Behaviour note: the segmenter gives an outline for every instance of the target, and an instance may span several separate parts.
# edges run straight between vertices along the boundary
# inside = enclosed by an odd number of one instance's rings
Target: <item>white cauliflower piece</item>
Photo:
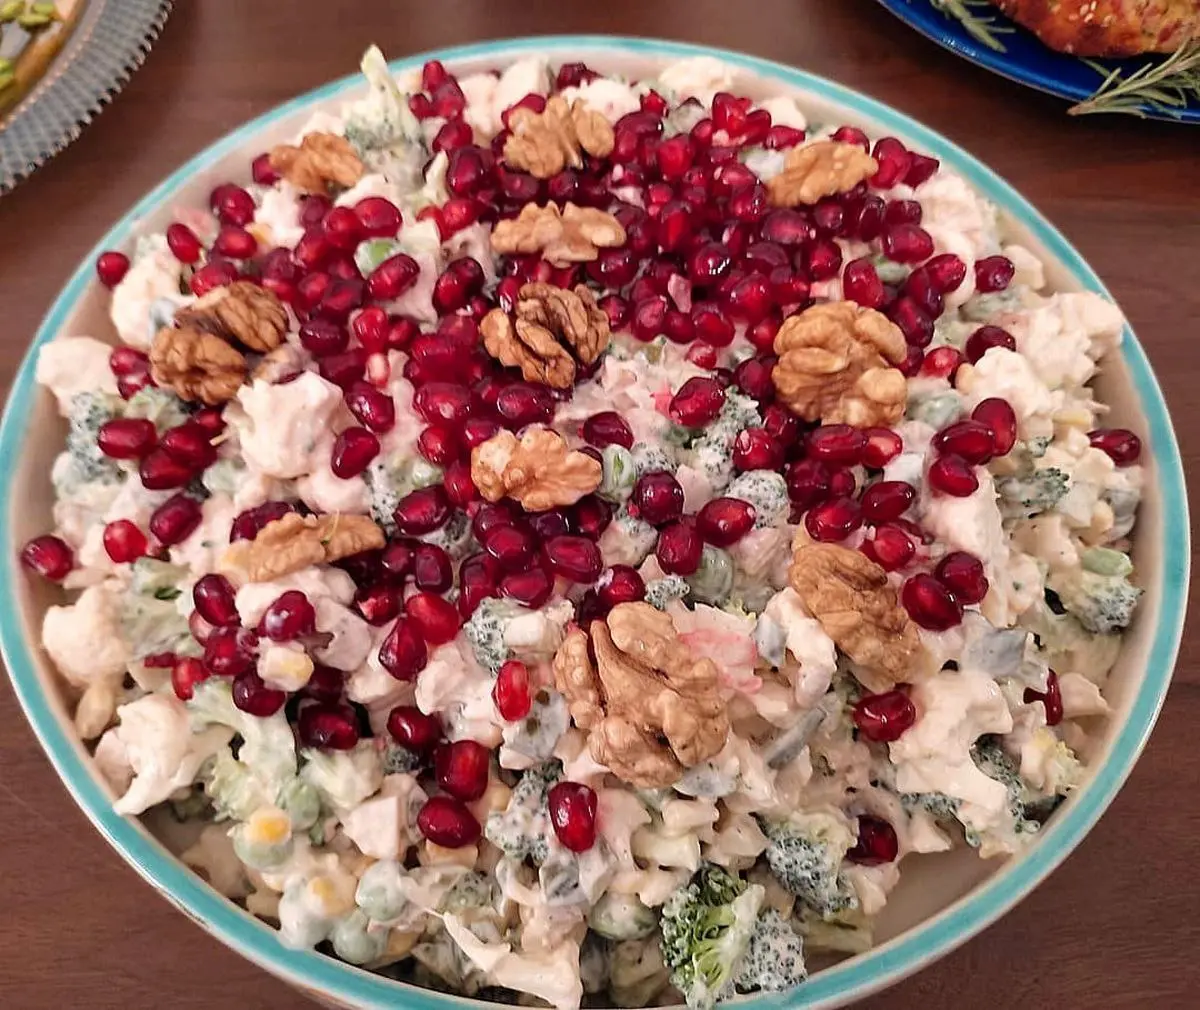
[[[640,100],[637,90],[625,83],[611,78],[601,77],[563,90],[561,94],[565,101],[570,105],[576,100],[582,100],[587,107],[601,113],[613,124],[626,114],[640,110]]]
[[[946,169],[941,169],[915,190],[915,197],[921,203],[923,211],[922,225],[927,228],[931,225],[962,235],[970,244],[975,260],[999,251],[995,239],[997,214],[995,206],[981,196],[960,176]]]
[[[682,58],[667,67],[659,74],[658,80],[680,100],[694,97],[704,104],[709,103],[718,91],[731,91],[736,77],[730,66],[713,57],[704,56]]]
[[[1058,400],[1047,386],[1041,365],[1023,354],[1000,347],[993,347],[982,356],[974,367],[966,400],[968,409],[972,409],[985,398],[998,397],[1008,401],[1016,414],[1019,426],[1026,426],[1032,419],[1048,417],[1058,405]]]
[[[286,180],[280,180],[277,186],[264,189],[255,213],[254,221],[257,231],[265,237],[266,244],[292,248],[304,234],[304,229],[300,222],[300,192]]]
[[[459,77],[459,85],[466,101],[464,119],[478,137],[486,140],[494,136],[499,130],[501,125],[498,113],[495,109],[493,100],[498,86],[498,79],[492,73],[477,73]]]
[[[319,458],[318,450],[328,431],[331,419],[342,403],[342,391],[313,372],[303,372],[295,381],[276,386],[259,379],[239,390],[236,406],[227,407],[225,417],[238,436],[243,455],[248,465],[267,475],[282,478],[301,477],[319,466],[328,467],[328,458]]]
[[[491,132],[498,132],[501,124],[501,114],[529,94],[546,95],[549,89],[550,77],[548,62],[541,56],[530,56],[512,63],[501,74],[492,95],[491,105],[494,127]]]
[[[300,477],[296,484],[296,492],[308,507],[319,513],[365,514],[370,511],[371,497],[368,486],[361,475],[348,478],[342,478],[334,474],[327,461],[331,458],[335,437],[330,431],[320,440],[311,453],[311,458],[315,463],[311,472]]]
[[[785,126],[806,131],[808,125],[806,118],[793,97],[789,96],[779,96],[764,100],[759,106],[770,113],[773,125]]]
[[[236,591],[235,604],[241,623],[248,627],[256,627],[267,608],[286,591],[297,590],[303,593],[315,607],[325,598],[344,605],[352,602],[355,592],[355,585],[348,573],[333,567],[323,568],[311,567],[282,576],[274,581],[246,584]]]
[[[797,706],[803,710],[814,706],[827,691],[836,668],[836,647],[817,620],[810,616],[797,593],[789,587],[776,594],[768,603],[763,616],[776,622],[784,634],[786,649],[795,659],[799,668],[792,676]]]
[[[353,809],[342,818],[342,829],[346,835],[365,855],[378,859],[401,859],[409,847],[421,840],[416,824],[416,814],[427,798],[413,774],[398,774],[385,777],[379,793]]]
[[[117,395],[116,380],[109,366],[109,358],[112,348],[107,344],[88,336],[59,337],[42,346],[38,352],[35,374],[36,383],[45,387],[55,396],[60,415],[69,416],[71,397],[84,392]]]
[[[1036,292],[1041,290],[1046,285],[1044,265],[1040,258],[1022,246],[1015,244],[1010,244],[1003,247],[1002,252],[1013,264],[1015,269],[1011,286],[1023,285]]]
[[[368,660],[374,641],[371,625],[356,613],[329,597],[320,597],[315,601],[316,627],[318,631],[332,635],[332,640],[326,645],[314,651],[314,656],[319,662],[342,671],[358,670]]]
[[[106,583],[87,587],[74,603],[62,606],[50,606],[42,620],[42,644],[62,675],[73,687],[83,690],[98,681],[120,681],[131,659],[131,652],[120,631],[120,584]]]
[[[180,290],[183,265],[169,250],[164,236],[156,235],[139,243],[139,252],[122,281],[113,289],[110,308],[110,315],[119,336],[124,343],[143,350],[148,348],[157,330],[151,316],[151,308],[155,302],[164,299],[180,305],[186,300]]]
[[[1069,672],[1059,674],[1059,685],[1062,701],[1064,718],[1071,719],[1093,716],[1107,716],[1111,711],[1111,707],[1102,695],[1098,685],[1081,673]]]

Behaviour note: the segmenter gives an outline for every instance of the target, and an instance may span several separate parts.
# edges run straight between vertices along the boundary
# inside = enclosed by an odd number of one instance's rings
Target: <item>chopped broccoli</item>
[[[960,394],[952,390],[931,395],[910,397],[906,411],[906,418],[919,421],[939,429],[958,419],[964,412],[963,398]]]
[[[999,736],[986,736],[980,738],[971,748],[971,759],[983,774],[1005,786],[1008,794],[1012,833],[1019,836],[1036,833],[1040,825],[1026,816],[1026,804],[1037,798],[1021,777],[1015,762],[1002,748]],[[968,843],[976,847],[981,841],[977,833],[967,827],[965,834]]]
[[[100,451],[97,440],[100,427],[117,416],[117,401],[103,394],[92,392],[80,392],[71,397],[68,414],[69,430],[66,439],[66,447],[71,461],[70,476],[63,481],[64,485],[93,482],[113,483],[120,480],[121,473],[115,462]]]
[[[478,871],[471,871],[460,877],[444,895],[438,907],[440,912],[459,914],[465,909],[476,908],[491,908],[497,898],[497,890],[494,879]]]
[[[509,651],[503,638],[508,621],[522,613],[522,608],[510,601],[489,597],[481,601],[462,629],[480,665],[496,674],[500,667],[509,657]]]
[[[750,885],[719,867],[706,863],[688,885],[673,894],[663,906],[661,920],[663,961],[671,971],[671,982],[683,995],[691,1010],[706,1010],[734,993],[733,980],[748,949],[765,895],[760,885]]]
[[[1064,497],[1069,489],[1070,481],[1067,472],[1055,467],[1048,467],[1034,470],[1027,474],[1000,478],[995,482],[1002,514],[1009,518],[1029,517],[1050,510]]]
[[[531,858],[536,864],[546,860],[549,850],[550,824],[548,814],[548,794],[550,789],[562,776],[561,766],[557,761],[527,769],[512,791],[506,810],[490,813],[485,826],[485,836],[509,857],[517,859]]]
[[[1125,577],[1102,575],[1086,570],[1080,570],[1069,577],[1055,582],[1054,589],[1066,610],[1073,614],[1086,630],[1099,634],[1114,632],[1128,626],[1143,590],[1130,584]]]
[[[401,746],[389,740],[386,744],[383,755],[383,762],[384,774],[388,775],[413,772],[422,767],[424,760],[420,755]]]
[[[212,803],[215,820],[245,821],[256,809],[270,802],[261,784],[246,765],[234,758],[229,750],[222,749],[211,764],[202,773],[201,777],[207,797]]]
[[[726,390],[726,398],[719,415],[691,445],[692,465],[704,472],[715,489],[720,491],[728,485],[733,475],[732,451],[737,436],[744,428],[761,426],[762,420],[755,401],[733,390]]]
[[[283,710],[267,717],[259,717],[243,712],[233,704],[231,682],[222,678],[211,678],[195,688],[192,699],[186,703],[193,723],[198,728],[213,724],[225,725],[235,730],[244,739],[237,760],[249,768],[274,795],[297,774],[297,764],[294,735]]]
[[[807,975],[803,950],[803,939],[775,909],[769,908],[759,913],[748,948],[739,965],[733,986],[740,992],[760,991],[781,991],[802,983]]]
[[[587,912],[589,928],[601,936],[614,940],[627,940],[643,938],[653,933],[657,926],[657,915],[634,895],[610,892],[604,894]]]
[[[676,468],[674,460],[659,446],[641,442],[634,444],[630,452],[634,469],[634,480],[650,472],[661,471],[674,472]]]
[[[677,575],[667,575],[661,579],[653,580],[647,584],[645,592],[645,601],[659,610],[665,610],[670,602],[687,597],[691,590],[687,580]]]
[[[760,824],[768,839],[768,846],[764,854],[769,868],[783,887],[817,912],[826,915],[857,907],[857,896],[840,872],[844,856],[856,838],[845,822],[830,812],[795,813],[789,821],[772,821],[760,817]]]
[[[364,55],[360,68],[370,84],[369,96],[353,105],[346,117],[345,136],[372,169],[382,171],[398,184],[405,183],[405,188],[411,188],[419,182],[420,164],[424,161],[423,136],[420,125],[409,109],[406,98],[396,84],[380,50],[372,45]],[[403,162],[406,171],[394,179],[396,162]]]
[[[935,792],[929,793],[900,793],[899,798],[902,805],[909,810],[923,810],[939,822],[948,823],[956,821],[960,803],[959,799]]]

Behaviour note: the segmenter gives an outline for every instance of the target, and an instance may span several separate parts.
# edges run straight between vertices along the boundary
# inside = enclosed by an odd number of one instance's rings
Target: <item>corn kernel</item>
[[[307,684],[314,671],[314,663],[305,652],[282,646],[271,646],[264,651],[259,664],[259,673],[263,680],[273,687],[290,692],[298,691]]]
[[[289,816],[276,807],[267,806],[259,808],[252,813],[245,824],[245,837],[247,842],[257,845],[276,845],[287,841],[291,834],[291,824]]]
[[[455,864],[473,868],[478,856],[478,849],[475,845],[459,847],[454,849],[443,847],[426,839],[419,851],[418,858],[422,865],[440,865]]]

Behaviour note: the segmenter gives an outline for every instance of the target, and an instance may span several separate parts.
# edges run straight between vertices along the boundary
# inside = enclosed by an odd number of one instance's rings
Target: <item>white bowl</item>
[[[272,929],[209,888],[140,822],[115,815],[112,795],[74,732],[53,668],[38,644],[41,614],[56,599],[53,589],[25,577],[14,562],[19,544],[42,531],[54,500],[48,472],[65,434],[49,396],[34,384],[34,356],[39,346],[61,334],[113,337],[105,293],[93,278],[94,255],[106,248],[129,248],[137,235],[166,228],[175,206],[202,205],[215,182],[247,177],[250,158],[292,135],[315,109],[335,109],[364,84],[356,74],[300,97],[235,131],[171,175],[115,225],[78,269],[44,320],[15,381],[0,430],[0,521],[10,561],[7,582],[13,592],[0,618],[0,646],[21,703],[46,752],[76,801],[117,851],[156,889],[209,932],[257,964],[329,1004],[355,1008],[408,1006],[421,1010],[439,1010],[468,1001],[392,981],[313,952],[285,949]],[[1147,476],[1133,554],[1145,595],[1105,694],[1115,710],[1092,757],[1088,783],[1068,798],[1025,854],[1007,861],[981,861],[972,849],[906,860],[902,878],[877,926],[878,947],[823,971],[791,992],[750,998],[759,1007],[820,1008],[844,1006],[921,968],[979,932],[1026,895],[1077,846],[1118,792],[1142,749],[1167,691],[1183,623],[1190,557],[1187,503],[1178,449],[1164,399],[1141,348],[1128,330],[1120,355],[1109,360],[1097,384],[1100,399],[1112,406],[1112,420],[1143,435]],[[1040,214],[997,176],[952,143],[876,101],[799,70],[740,54],[654,40],[595,37],[538,37],[478,44],[420,55],[394,64],[401,71],[438,57],[458,74],[496,67],[534,52],[557,62],[583,60],[602,71],[647,78],[668,61],[695,55],[717,56],[737,70],[737,92],[762,97],[790,92],[811,120],[858,124],[874,135],[894,134],[912,148],[938,157],[999,206],[1014,237],[1045,259],[1051,284],[1059,290],[1106,290],[1080,256]]]

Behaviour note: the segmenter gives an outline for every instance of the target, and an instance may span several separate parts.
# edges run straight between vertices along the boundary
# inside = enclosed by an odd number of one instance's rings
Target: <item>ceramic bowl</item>
[[[144,822],[114,815],[111,794],[75,734],[38,636],[41,614],[55,597],[51,589],[24,576],[15,560],[19,543],[42,531],[52,503],[49,467],[65,435],[50,398],[34,384],[34,356],[39,346],[61,334],[111,335],[106,294],[95,281],[92,263],[102,248],[128,248],[139,233],[165,228],[174,206],[202,205],[215,182],[246,177],[251,157],[291,136],[316,108],[334,109],[365,86],[356,74],[294,100],[235,131],[171,175],[115,225],[78,269],[45,319],[17,376],[0,431],[0,538],[7,545],[9,600],[0,617],[0,644],[18,696],[45,750],[78,804],[119,854],[165,897],[217,938],[272,973],[337,1007],[443,1010],[465,1001],[392,981],[313,952],[286,950],[272,929],[227,900],[184,866]],[[1184,615],[1189,559],[1187,505],[1179,453],[1166,406],[1143,350],[1128,331],[1121,352],[1106,364],[1098,384],[1101,399],[1112,406],[1112,422],[1140,432],[1146,445],[1147,489],[1136,533],[1135,564],[1147,593],[1110,681],[1109,699],[1115,710],[1095,748],[1088,783],[1068,799],[1027,852],[1009,861],[981,861],[972,850],[907,860],[902,879],[878,925],[878,947],[820,972],[794,991],[750,999],[756,1007],[827,1008],[846,1005],[927,965],[984,928],[1031,891],[1081,842],[1125,781],[1151,730],[1168,686]],[[1052,285],[1062,290],[1106,290],[1081,257],[1037,211],[991,171],[947,140],[874,100],[796,69],[739,54],[668,42],[602,37],[543,37],[479,44],[416,56],[395,65],[404,71],[436,56],[459,74],[495,67],[535,52],[556,63],[582,59],[602,71],[647,78],[668,61],[694,55],[716,56],[737,69],[739,91],[752,96],[793,93],[812,121],[852,123],[938,157],[999,206],[1019,240],[1045,258]]]

